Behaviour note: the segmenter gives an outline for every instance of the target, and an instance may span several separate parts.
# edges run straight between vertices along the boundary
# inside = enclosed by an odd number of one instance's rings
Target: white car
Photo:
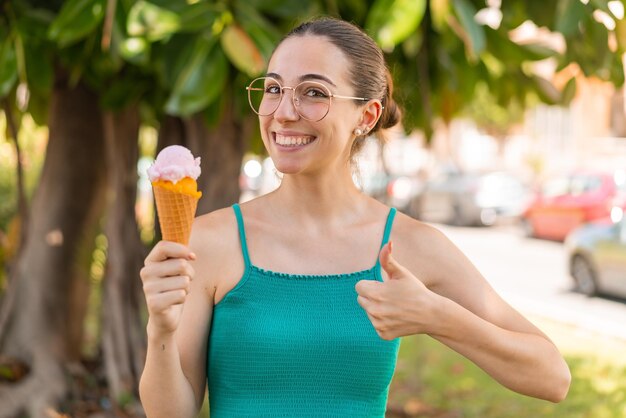
[[[590,296],[598,294],[611,295],[626,298],[626,219],[623,215],[623,211],[616,207],[612,217],[586,224],[572,231],[566,239],[565,243],[568,254],[569,271],[574,281],[577,291]]]

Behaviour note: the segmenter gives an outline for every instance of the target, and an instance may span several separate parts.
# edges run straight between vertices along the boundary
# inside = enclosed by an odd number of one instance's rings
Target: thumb
[[[382,267],[388,275],[390,279],[397,279],[402,277],[402,272],[403,270],[401,266],[392,256],[392,243],[390,240],[381,250],[379,255],[379,259]]]

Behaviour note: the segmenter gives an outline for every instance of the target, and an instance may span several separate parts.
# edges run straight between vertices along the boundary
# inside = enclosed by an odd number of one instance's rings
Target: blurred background
[[[569,397],[558,406],[504,390],[471,363],[426,336],[404,337],[388,404],[388,417],[626,417],[626,205],[626,111],[624,99],[626,25],[623,0],[493,1],[489,0],[0,0],[0,417],[144,417],[136,389],[145,357],[145,308],[138,273],[144,257],[160,236],[146,169],[161,148],[180,143],[202,158],[198,215],[267,193],[280,185],[280,176],[263,150],[255,116],[248,108],[245,86],[264,71],[274,46],[289,29],[311,17],[331,14],[362,26],[384,50],[395,82],[395,98],[405,109],[403,123],[390,131],[385,145],[369,139],[354,168],[354,181],[365,192],[415,218],[436,225],[475,262],[494,289],[547,333],[564,353],[574,376]]]

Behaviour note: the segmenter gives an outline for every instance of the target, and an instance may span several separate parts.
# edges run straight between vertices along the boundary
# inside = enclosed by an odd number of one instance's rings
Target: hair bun
[[[382,101],[383,109],[382,114],[376,126],[375,130],[382,130],[390,128],[394,126],[400,122],[402,115],[400,108],[394,100],[393,97],[393,80],[389,70],[385,67],[386,88],[384,97]]]
[[[402,113],[399,107],[392,97],[388,97],[385,104],[381,117],[380,124],[381,129],[387,129],[392,127],[396,125],[401,121]]]

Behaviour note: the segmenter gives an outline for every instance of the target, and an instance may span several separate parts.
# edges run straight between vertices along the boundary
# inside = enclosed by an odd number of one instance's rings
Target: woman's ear
[[[360,126],[362,126],[367,133],[372,130],[381,116],[383,108],[381,102],[378,100],[370,100],[362,109],[362,114]]]

